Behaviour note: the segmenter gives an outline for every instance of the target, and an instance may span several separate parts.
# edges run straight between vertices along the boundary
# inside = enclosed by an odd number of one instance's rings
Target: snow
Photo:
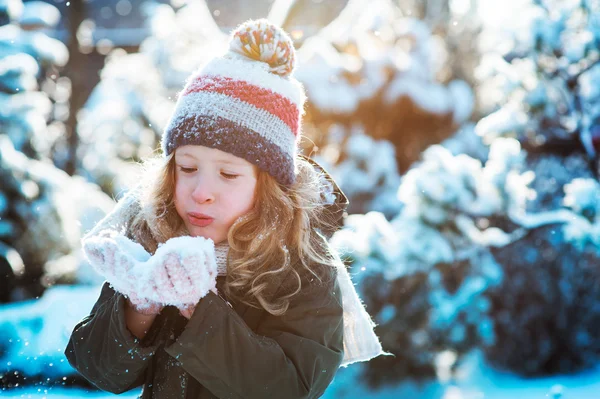
[[[373,390],[360,383],[360,366],[340,370],[322,398],[327,399],[353,399],[357,398],[380,399],[415,398],[422,399],[503,399],[511,397],[520,399],[524,398],[577,399],[597,399],[600,388],[600,367],[572,375],[562,375],[533,379],[526,379],[513,374],[494,369],[485,362],[481,353],[473,352],[460,365],[457,372],[458,377],[448,381],[443,380],[425,383],[420,385],[412,382],[407,382],[396,384]]]
[[[496,370],[485,363],[479,353],[473,353],[468,361],[462,368],[461,372],[468,376],[465,380],[458,383],[457,387],[462,396],[458,397],[467,399],[481,397],[482,392],[485,398],[498,399],[503,399],[508,396],[518,398],[535,398],[535,397],[591,399],[597,398],[600,387],[600,367],[572,375],[560,375],[549,377],[533,379],[521,378],[513,374]],[[563,396],[553,394],[562,392]]]
[[[520,15],[519,13],[527,2],[527,0],[509,0],[502,4],[484,1],[479,1],[478,4],[477,11],[482,20],[485,25],[496,27],[497,26],[501,26],[515,22],[515,15]]]
[[[103,70],[101,83],[95,88],[79,115],[78,132],[81,140],[79,151],[81,162],[79,173],[96,182],[113,181],[112,194],[117,195],[135,180],[136,169],[129,159],[150,155],[158,140],[158,130],[164,128],[175,103],[162,96],[163,89],[158,72],[147,67],[150,62],[147,56],[140,54],[125,56],[116,55],[109,57],[107,65]]]
[[[476,159],[483,161],[488,158],[489,147],[485,146],[481,137],[475,133],[475,123],[465,123],[450,137],[442,142],[441,145],[449,150],[453,155],[464,154]]]
[[[597,201],[600,196],[600,185],[597,180],[589,179],[583,179],[579,178],[573,180],[569,185],[565,186],[564,190],[566,194],[564,201],[565,206],[572,208],[576,212],[582,213],[589,210],[596,216],[600,216],[600,202]]]
[[[453,81],[447,87],[434,81],[437,66],[435,62],[439,57],[429,28],[421,21],[409,18],[392,19],[398,12],[390,2],[383,1],[371,2],[366,9],[360,10],[361,1],[352,1],[332,23],[318,34],[305,40],[298,52],[299,66],[296,76],[306,87],[310,101],[322,112],[347,115],[357,111],[362,102],[373,101],[382,90],[384,105],[392,105],[402,97],[407,97],[428,112],[439,114],[453,113],[457,123],[461,123],[471,114],[474,101],[471,88],[463,81]],[[413,43],[411,49],[405,49],[400,46],[393,47],[393,41]],[[340,51],[344,46],[355,47],[356,51]],[[380,35],[386,28],[393,37]],[[339,32],[344,32],[348,35],[343,40]]]
[[[88,228],[97,221],[114,203],[95,186],[86,182],[80,177],[71,177],[65,172],[56,168],[47,160],[41,161],[30,159],[13,147],[9,137],[0,134],[0,169],[5,183],[3,192],[11,204],[11,212],[7,215],[2,215],[5,228],[12,230],[10,235],[4,236],[7,243],[15,248],[22,256],[27,266],[41,268],[49,261],[56,261],[69,254],[79,247],[79,242],[83,229]],[[78,272],[85,274],[87,266],[80,258]],[[28,229],[21,229],[21,224],[26,224]]]
[[[454,107],[453,114],[453,118],[455,123],[460,125],[469,119],[473,111],[475,100],[473,91],[465,81],[459,80],[455,80],[449,83],[448,88],[450,97],[453,98]]]
[[[85,254],[98,273],[104,277],[116,290],[128,296],[134,294],[139,298],[153,302],[177,306],[183,306],[196,303],[210,291],[216,291],[217,268],[213,241],[202,237],[181,236],[169,239],[157,249],[153,256],[147,253],[142,246],[115,231],[101,230],[85,237],[82,241]],[[175,290],[180,290],[179,295],[173,294],[173,290],[166,289],[173,284]],[[164,288],[157,291],[157,287]]]
[[[35,90],[37,87],[37,77],[40,69],[35,59],[30,55],[23,53],[16,54],[7,56],[0,60],[0,76],[1,84],[12,92],[19,91],[26,91]]]
[[[600,81],[600,65],[596,65],[591,68],[587,71],[581,75],[580,86],[581,84],[581,95],[589,101],[598,100],[600,97],[600,89],[598,86],[597,82]]]
[[[23,11],[24,6],[22,0],[0,0],[0,10],[8,15],[11,20],[15,20],[19,18]]]
[[[52,5],[42,1],[29,1],[24,4],[24,9],[18,23],[23,26],[27,25],[36,26],[42,26],[50,28],[54,27],[59,23],[61,16],[59,10]]]
[[[48,97],[44,93],[38,92],[27,92],[25,93],[18,93],[10,95],[6,95],[0,92],[0,117],[8,119],[13,118],[21,114],[32,112],[45,118],[50,115],[52,108],[52,104]]]
[[[508,135],[512,136],[516,136],[516,133],[521,131],[526,123],[527,117],[525,113],[521,111],[515,110],[507,106],[490,115],[485,117],[479,121],[476,127],[476,133],[484,138],[485,142],[490,143],[494,138]]]
[[[582,248],[589,242],[600,248],[600,200],[600,185],[597,180],[577,178],[572,180],[572,182],[564,186],[565,196],[563,200],[564,205],[578,214],[572,215],[565,227],[565,239],[574,241]]]
[[[17,25],[6,25],[0,27],[0,53],[4,56],[21,53],[26,53],[39,60],[40,63],[44,65],[52,64],[61,67],[67,64],[69,56],[67,47],[63,43],[40,32],[21,30]]]
[[[385,140],[374,140],[360,129],[356,128],[348,134],[339,126],[332,126],[329,131],[330,138],[329,144],[314,158],[328,170],[338,185],[349,199],[350,203],[349,213],[363,213],[369,210],[381,212],[390,217],[396,214],[401,206],[396,197],[396,193],[400,184],[400,177],[397,170],[394,145]],[[340,151],[346,152],[346,159],[338,163]],[[349,136],[345,144],[340,143],[345,135]]]
[[[434,114],[442,114],[452,112],[453,100],[449,95],[445,87],[441,85],[433,83],[425,83],[414,80],[414,76],[410,76],[397,78],[390,84],[386,92],[385,100],[391,103],[396,101],[400,97],[407,96],[414,100],[420,107]]]
[[[461,360],[467,347],[493,345],[495,338],[494,323],[489,313],[490,304],[486,297],[488,291],[503,281],[503,270],[491,253],[492,248],[503,248],[524,237],[524,229],[505,231],[498,226],[490,224],[490,219],[501,217],[509,218],[515,214],[536,217],[526,213],[526,201],[531,195],[529,185],[533,176],[531,172],[521,172],[525,157],[516,139],[497,139],[492,143],[486,163],[463,154],[454,155],[443,146],[433,145],[423,153],[422,161],[404,175],[397,195],[403,205],[399,213],[388,222],[381,214],[370,212],[364,215],[349,215],[342,231],[334,235],[332,243],[352,265],[354,278],[368,303],[375,304],[374,317],[379,324],[382,342],[399,346],[394,350],[402,352],[402,369],[426,367],[442,348],[460,348],[456,358]],[[393,288],[399,290],[403,287],[412,291],[412,298],[396,301],[387,291]],[[368,151],[364,144],[356,146],[355,156],[361,156]],[[397,306],[396,312],[384,311],[386,303]],[[379,289],[373,287],[373,279],[378,282]],[[410,318],[413,313],[422,318]]]
[[[405,176],[399,190],[399,199],[407,204],[411,213],[420,214],[431,223],[442,224],[450,216],[444,207],[449,206],[471,215],[488,216],[498,211],[504,206],[523,206],[523,201],[530,195],[527,186],[531,177],[527,174],[511,173],[512,169],[517,168],[522,160],[519,143],[513,139],[495,140],[490,150],[490,159],[484,168],[478,160],[462,154],[454,156],[442,146],[432,146],[423,153],[423,163],[421,167],[410,170]],[[511,156],[516,160],[510,161]],[[416,198],[423,198],[422,202]]]
[[[4,349],[0,355],[0,374],[17,370],[30,376],[43,375],[54,378],[75,373],[63,355],[72,330],[76,323],[88,314],[99,295],[99,286],[81,286],[77,287],[63,286],[56,286],[47,290],[43,296],[36,300],[26,301],[3,305],[0,309],[0,340],[3,344]]]
[[[304,85],[311,101],[321,110],[336,113],[346,114],[354,112],[358,106],[360,99],[359,95],[349,83],[339,77],[348,65],[356,64],[358,60],[351,56],[346,56],[339,54],[332,44],[317,37],[307,40],[298,52],[299,64],[295,75]]]

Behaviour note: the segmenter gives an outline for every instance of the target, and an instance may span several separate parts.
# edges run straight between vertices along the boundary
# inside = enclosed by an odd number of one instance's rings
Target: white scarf
[[[352,363],[369,360],[380,355],[388,355],[389,353],[384,352],[378,338],[373,329],[375,325],[366,311],[358,295],[344,264],[336,254],[337,278],[342,293],[343,311],[343,323],[344,327],[343,336],[344,357],[341,366],[345,367]],[[125,234],[128,222],[134,214],[140,211],[136,189],[129,191],[117,204],[113,210],[94,226],[92,230],[86,234],[83,240],[104,231],[109,230],[119,234]],[[217,261],[219,275],[227,275],[227,254],[230,247],[226,244],[215,245],[215,253]]]

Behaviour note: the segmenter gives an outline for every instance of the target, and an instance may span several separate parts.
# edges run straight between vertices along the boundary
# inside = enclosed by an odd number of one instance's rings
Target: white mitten
[[[139,285],[144,281],[139,279],[140,269],[144,269],[151,256],[141,245],[121,235],[103,233],[84,239],[82,243],[84,253],[95,270],[107,280],[115,290],[127,296],[137,312],[145,314],[158,314],[163,307],[159,304],[140,294]]]
[[[152,278],[156,285],[156,289],[147,291],[143,294],[153,301],[176,306],[180,309],[185,309],[195,305],[210,291],[216,292],[216,285],[217,269],[214,245],[212,240],[199,237],[184,236],[170,239],[159,247],[149,262],[152,269]]]

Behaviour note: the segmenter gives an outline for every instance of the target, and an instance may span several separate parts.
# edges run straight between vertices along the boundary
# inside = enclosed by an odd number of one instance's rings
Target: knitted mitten
[[[125,236],[106,233],[86,238],[82,243],[83,250],[88,260],[95,270],[107,280],[115,290],[127,296],[136,311],[140,313],[150,315],[159,313],[163,306],[138,293],[140,280],[139,276],[140,268],[149,260],[150,256],[141,245],[130,240]]]
[[[183,236],[170,239],[159,247],[150,260],[152,271],[152,279],[156,285],[157,289],[146,292],[146,296],[150,299],[157,302],[176,306],[181,310],[194,306],[210,291],[216,292],[216,286],[217,268],[213,241],[202,237]]]

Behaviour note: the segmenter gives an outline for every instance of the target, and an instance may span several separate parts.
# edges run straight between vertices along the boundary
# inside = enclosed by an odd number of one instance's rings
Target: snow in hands
[[[217,267],[213,240],[200,237],[175,237],[160,245],[154,255],[150,255],[141,245],[122,235],[99,235],[84,239],[83,246],[84,252],[95,269],[118,291],[130,297],[139,298],[164,305],[172,305],[179,308],[194,305],[210,291],[216,292]]]

